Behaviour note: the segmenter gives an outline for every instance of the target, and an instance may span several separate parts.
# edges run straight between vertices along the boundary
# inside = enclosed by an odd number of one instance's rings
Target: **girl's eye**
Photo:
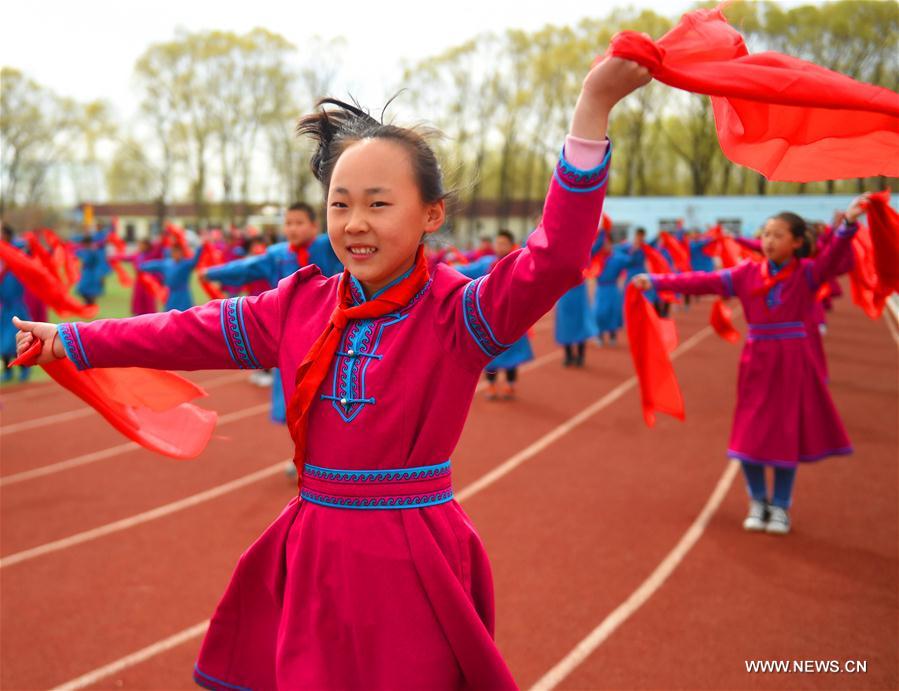
[[[385,202],[381,201],[375,201],[370,205],[377,208],[389,206],[389,204]]]
[[[330,206],[333,208],[346,208],[346,204],[343,202],[337,201],[333,201],[335,202],[331,202]]]

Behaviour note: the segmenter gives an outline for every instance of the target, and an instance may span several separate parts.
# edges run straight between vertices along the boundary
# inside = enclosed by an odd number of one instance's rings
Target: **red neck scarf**
[[[309,248],[312,242],[308,242],[301,245],[291,245],[290,248],[295,252],[299,267],[302,268],[308,265],[310,261],[310,257]]]
[[[770,260],[766,260],[761,263],[761,270],[763,282],[762,286],[752,291],[752,295],[761,295],[765,294],[777,284],[787,280],[797,269],[799,265],[798,261],[794,256],[786,266],[779,270],[776,275],[771,275],[770,270]]]
[[[343,332],[350,320],[376,318],[397,310],[407,305],[412,299],[428,282],[429,275],[422,245],[417,252],[413,269],[409,275],[374,298],[359,305],[354,305],[350,287],[350,274],[345,269],[338,287],[338,301],[325,329],[309,350],[297,370],[294,390],[287,408],[287,424],[295,445],[294,461],[298,468],[298,476],[302,477],[302,464],[305,458],[308,413],[340,344]]]

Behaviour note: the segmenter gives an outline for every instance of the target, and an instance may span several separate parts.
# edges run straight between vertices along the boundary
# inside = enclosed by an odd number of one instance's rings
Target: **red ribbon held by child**
[[[654,309],[636,286],[628,285],[625,294],[625,321],[631,353],[640,388],[642,408],[646,426],[654,427],[656,411],[666,413],[681,420],[685,419],[684,402],[670,358],[663,326]]]
[[[120,432],[146,449],[177,459],[189,459],[198,456],[206,447],[216,425],[217,413],[187,402],[207,394],[202,388],[172,372],[135,368],[117,368],[78,370],[66,357],[43,365],[43,369],[59,384],[89,404]],[[33,343],[8,366],[34,366],[43,349],[41,339],[35,338]]]
[[[803,182],[882,175],[899,177],[899,95],[887,89],[857,81],[817,65],[775,52],[749,53],[741,34],[727,23],[720,6],[714,9],[700,9],[687,13],[673,29],[655,42],[647,35],[631,31],[620,32],[613,37],[607,54],[635,61],[647,68],[655,79],[676,88],[711,97],[720,147],[729,160],[760,172],[772,180]]]
[[[740,335],[732,323],[732,311],[726,304],[723,299],[719,298],[713,303],[710,315],[710,324],[718,336],[731,343],[737,343],[740,339]]]

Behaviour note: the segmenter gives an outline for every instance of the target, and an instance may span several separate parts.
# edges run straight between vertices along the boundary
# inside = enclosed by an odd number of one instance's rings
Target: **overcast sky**
[[[451,0],[445,3],[404,0],[310,0],[289,2],[269,0],[156,0],[149,2],[142,0],[9,0],[0,12],[3,28],[0,38],[0,64],[20,69],[40,83],[59,93],[84,101],[102,97],[112,103],[121,118],[127,120],[135,111],[136,95],[132,87],[132,70],[137,57],[152,43],[171,39],[178,27],[192,31],[216,29],[244,32],[259,26],[281,33],[301,51],[311,35],[347,38],[343,70],[344,80],[334,93],[350,89],[364,102],[379,103],[400,80],[402,60],[422,59],[487,30],[500,32],[508,28],[536,29],[549,23],[571,24],[586,16],[604,16],[612,7],[629,4],[604,0]],[[691,4],[680,0],[638,0],[630,5],[652,8],[669,16],[680,16]]]

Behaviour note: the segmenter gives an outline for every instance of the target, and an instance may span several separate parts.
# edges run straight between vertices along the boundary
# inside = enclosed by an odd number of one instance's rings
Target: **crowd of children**
[[[446,195],[435,154],[420,132],[379,122],[353,105],[327,99],[298,128],[315,143],[311,169],[325,190],[328,234],[320,233],[314,207],[298,202],[286,210],[282,242],[268,243],[236,233],[209,233],[193,248],[172,228],[130,255],[108,251],[112,227],[80,237],[71,252],[80,260],[80,277],[74,289],[88,306],[102,297],[111,260],[134,263],[133,319],[54,324],[36,320],[25,304],[23,285],[4,268],[0,285],[3,307],[0,342],[5,363],[41,340],[40,363],[67,357],[80,368],[134,366],[163,369],[242,368],[272,372],[272,420],[285,424],[295,444],[300,493],[241,559],[209,627],[195,671],[196,683],[209,688],[515,688],[514,682],[494,642],[492,586],[487,556],[471,523],[453,497],[449,463],[482,372],[486,372],[488,399],[514,399],[519,367],[534,357],[528,331],[555,304],[555,340],[564,350],[563,367],[584,368],[588,342],[614,346],[623,323],[623,289],[629,282],[645,292],[662,318],[670,313],[670,296],[712,294],[740,299],[749,325],[728,457],[741,462],[751,502],[744,529],[785,535],[797,465],[852,450],[829,393],[821,339],[820,289],[845,271],[864,198],[848,207],[838,227],[820,233],[813,257],[810,230],[800,217],[786,212],[767,220],[758,243],[747,245],[763,257],[719,269],[709,249],[722,240],[720,231],[674,233],[692,271],[676,271],[671,249],[638,227],[629,240],[613,243],[614,228],[599,229],[612,151],[605,132],[611,105],[650,79],[645,67],[612,57],[595,64],[586,78],[538,225],[520,244],[508,229],[469,251],[426,250],[424,240],[444,225]],[[193,275],[221,297],[195,307],[190,283]],[[775,469],[772,490],[765,484],[765,466]],[[660,255],[671,271],[656,272]],[[15,242],[12,231],[4,227],[4,241]]]

